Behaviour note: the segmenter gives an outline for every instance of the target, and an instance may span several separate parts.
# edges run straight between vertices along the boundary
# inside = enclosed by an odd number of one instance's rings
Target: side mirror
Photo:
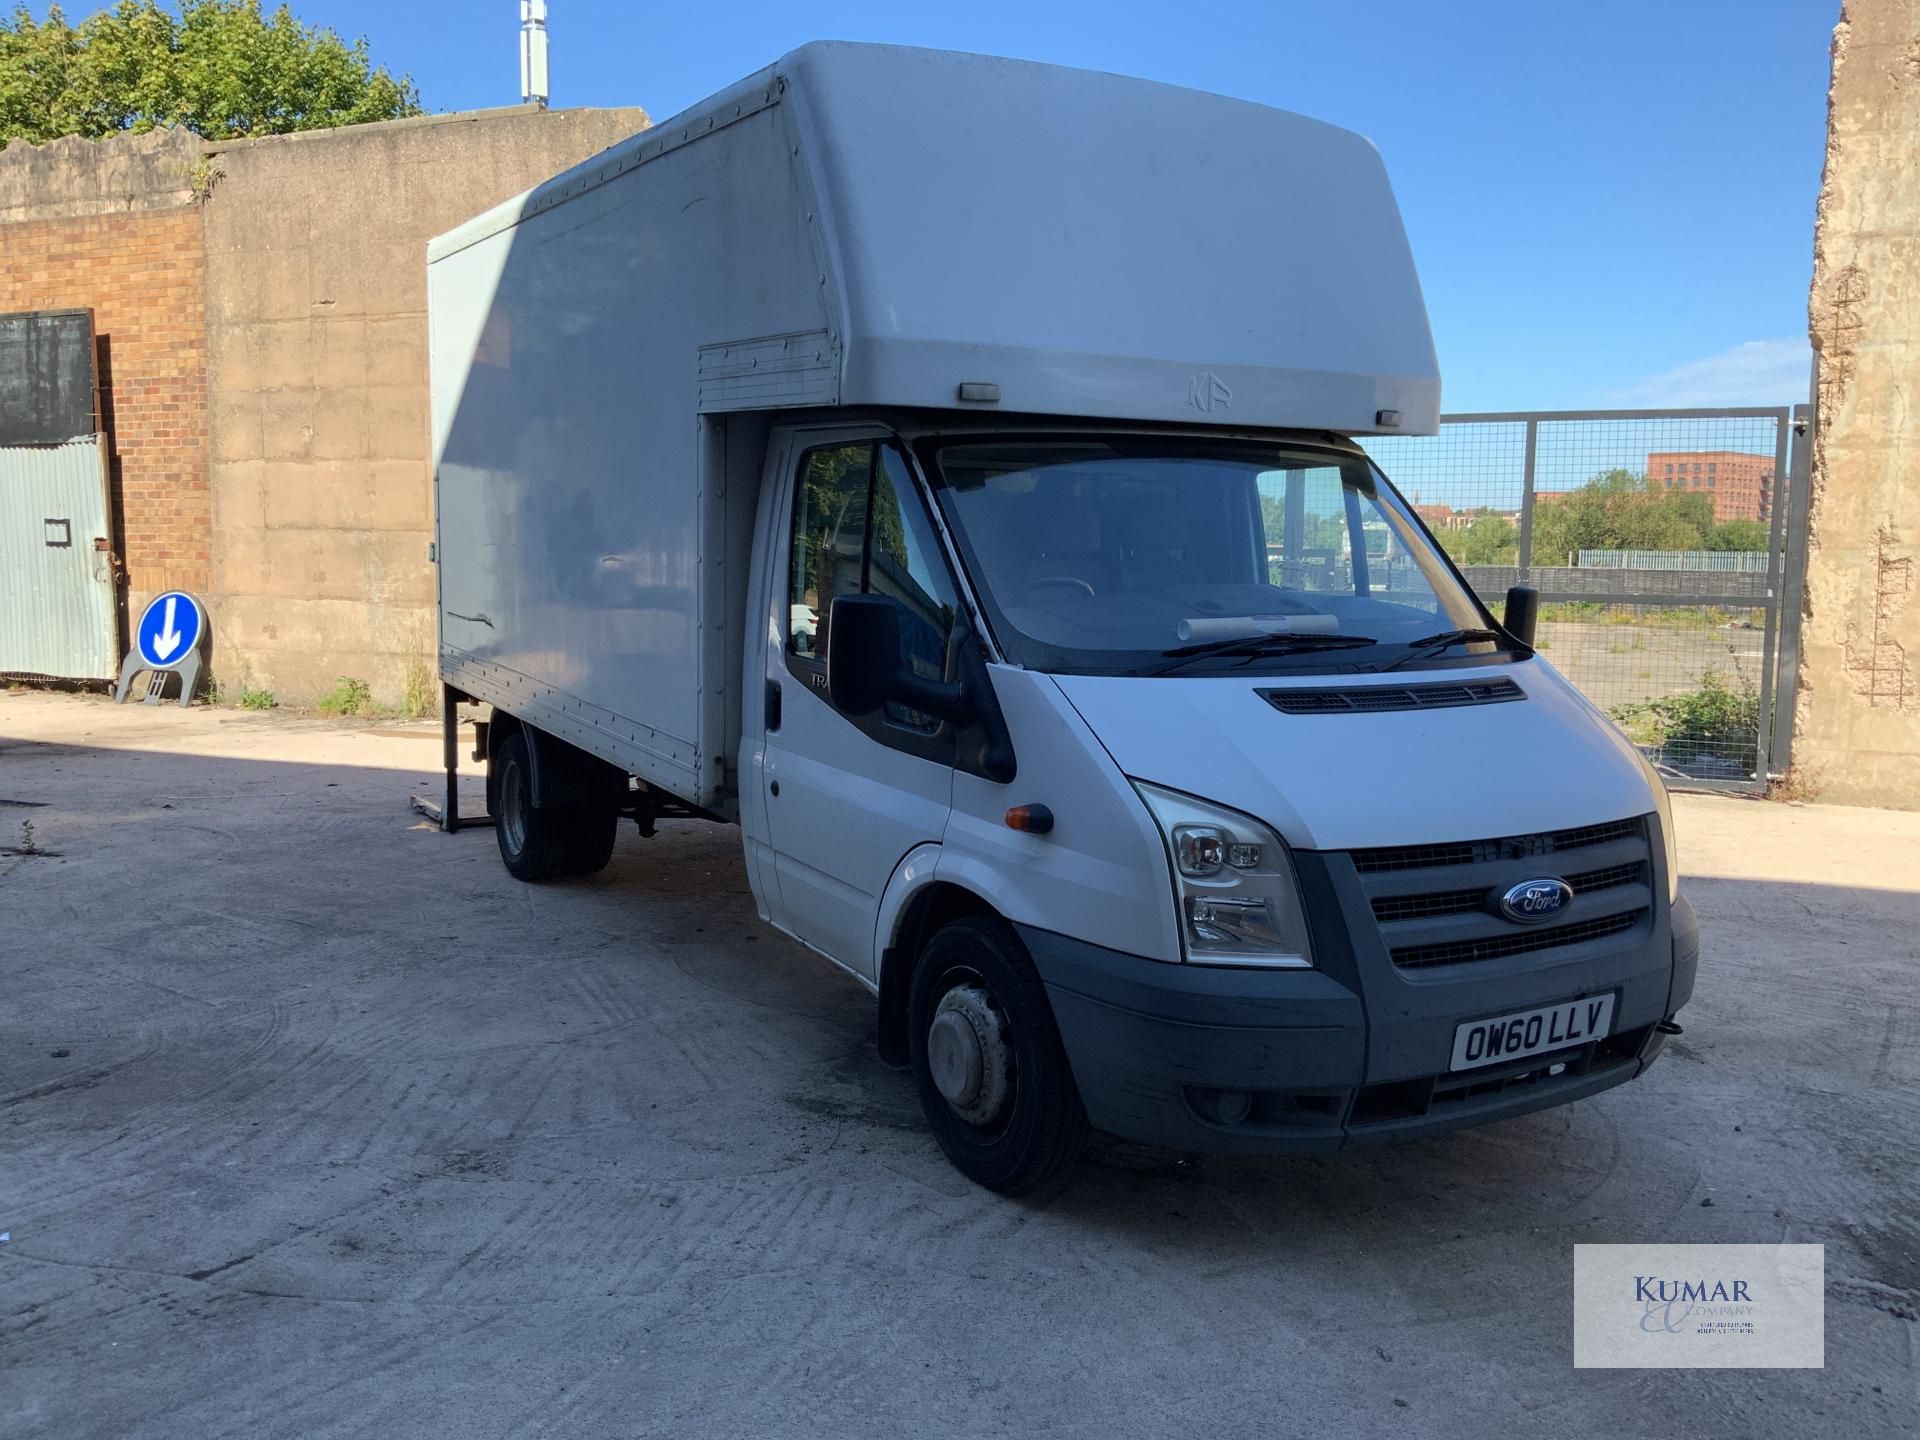
[[[899,666],[900,646],[899,617],[896,603],[888,596],[850,593],[829,599],[826,630],[828,637],[828,689],[833,705],[847,715],[861,717],[879,710],[891,697],[889,683]]]
[[[828,693],[834,706],[853,718],[872,714],[888,703],[898,703],[947,721],[961,722],[974,714],[964,685],[956,681],[934,681],[914,674],[901,664],[900,603],[890,595],[850,594],[833,597],[829,603],[826,632],[828,637]]]
[[[1537,627],[1539,599],[1537,590],[1529,586],[1515,585],[1507,590],[1503,626],[1508,633],[1530,648],[1534,647]]]

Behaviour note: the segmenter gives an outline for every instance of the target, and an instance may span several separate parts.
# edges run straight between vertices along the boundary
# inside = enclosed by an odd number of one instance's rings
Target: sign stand
[[[142,704],[161,704],[169,674],[180,678],[179,705],[187,707],[196,693],[202,667],[204,643],[208,632],[203,604],[184,591],[169,591],[155,597],[144,609],[134,631],[134,645],[122,664],[115,691],[115,703],[125,703],[135,678],[144,671],[151,674]]]

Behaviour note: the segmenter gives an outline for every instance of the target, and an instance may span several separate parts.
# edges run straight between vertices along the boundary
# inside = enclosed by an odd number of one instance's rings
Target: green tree
[[[1652,527],[1656,531],[1669,528],[1688,543],[1673,548],[1703,549],[1707,534],[1714,528],[1713,498],[1706,493],[1683,491],[1656,491],[1656,509],[1665,513]]]
[[[1518,535],[1515,526],[1503,516],[1492,512],[1482,512],[1465,529],[1449,529],[1438,532],[1441,543],[1456,563],[1464,565],[1512,565],[1518,562]]]
[[[1695,550],[1705,548],[1706,534],[1713,528],[1712,499],[1703,493],[1662,490],[1641,474],[1617,468],[1595,477],[1576,490],[1537,498],[1533,521],[1533,563],[1543,566],[1565,565],[1569,554],[1585,549]]]
[[[1769,547],[1769,534],[1767,526],[1761,521],[1749,519],[1737,519],[1714,524],[1705,536],[1705,548],[1714,551],[1732,551],[1765,552]]]
[[[177,12],[153,0],[122,0],[72,26],[57,4],[38,22],[23,4],[0,23],[0,145],[16,137],[39,143],[69,134],[93,137],[179,126],[213,139],[294,132],[422,114],[413,80],[372,64],[364,38],[348,43],[327,27],[304,25],[284,3],[267,15],[258,0],[179,0]]]
[[[1333,513],[1309,507],[1303,510],[1299,548],[1312,552],[1325,551],[1343,553],[1348,545],[1347,521],[1344,511]],[[1282,496],[1263,493],[1260,497],[1263,526],[1267,543],[1271,545],[1286,544],[1285,500]]]

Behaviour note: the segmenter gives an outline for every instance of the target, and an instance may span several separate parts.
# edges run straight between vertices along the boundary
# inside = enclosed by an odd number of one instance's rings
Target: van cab
[[[1633,746],[1480,602],[1360,447],[1325,435],[1099,427],[1015,429],[903,417],[778,433],[757,527],[763,641],[748,666],[768,697],[748,739],[745,824],[756,896],[774,924],[853,968],[880,996],[884,1051],[912,1060],[935,1134],[971,1175],[1014,1189],[1071,1145],[1082,1124],[1178,1150],[1317,1150],[1454,1128],[1591,1095],[1640,1073],[1691,990],[1698,931],[1677,887],[1665,790]]]

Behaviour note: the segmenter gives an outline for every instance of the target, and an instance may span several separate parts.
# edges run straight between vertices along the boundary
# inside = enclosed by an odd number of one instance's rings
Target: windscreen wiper
[[[1389,671],[1414,660],[1454,645],[1487,641],[1517,643],[1503,631],[1480,628],[1443,631],[1407,642],[1408,652],[1380,667],[1380,671]]]
[[[1200,658],[1211,656],[1278,656],[1315,650],[1368,647],[1380,643],[1372,637],[1321,633],[1270,633],[1236,636],[1178,647],[1162,652],[1173,662],[1146,672],[1156,676],[1171,673]]]

